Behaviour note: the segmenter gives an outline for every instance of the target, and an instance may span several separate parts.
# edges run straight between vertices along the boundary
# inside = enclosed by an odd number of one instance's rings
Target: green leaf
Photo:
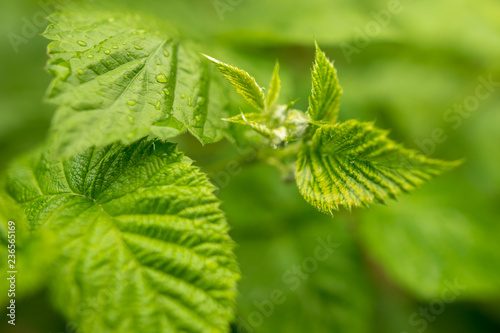
[[[255,79],[246,72],[231,65],[222,62],[207,55],[204,56],[214,63],[219,70],[224,76],[233,86],[240,95],[243,96],[246,101],[261,111],[265,111],[265,100],[262,88],[256,83]]]
[[[279,75],[279,62],[276,62],[276,63],[272,76],[270,84],[269,91],[267,92],[266,101],[266,107],[269,111],[272,107],[278,99],[281,87],[281,81]]]
[[[316,43],[316,51],[315,60],[312,71],[312,92],[309,98],[309,104],[308,113],[313,121],[321,121],[334,123],[337,119],[340,100],[342,94],[342,90],[337,79],[337,74],[332,62],[328,59],[323,51],[322,51]]]
[[[318,129],[310,143],[306,145],[300,153],[297,165],[296,178],[299,189],[306,200],[312,205],[322,211],[330,213],[342,206],[349,208],[367,205],[374,202],[382,203],[388,198],[394,198],[399,194],[413,189],[432,177],[440,174],[461,163],[459,162],[446,162],[425,157],[418,152],[406,149],[387,138],[388,132],[375,128],[372,123],[361,123],[353,120],[343,123],[323,126]]]
[[[47,69],[55,76],[47,93],[48,100],[59,106],[53,121],[53,136],[57,141],[56,150],[66,156],[79,152],[92,146],[101,146],[116,142],[129,143],[148,135],[164,139],[168,139],[187,130],[203,143],[213,142],[222,139],[221,102],[212,97],[217,87],[212,84],[210,70],[202,57],[188,46],[181,43],[169,29],[147,17],[142,19],[135,15],[82,10],[77,12],[60,12],[50,17],[52,23],[43,35],[52,41],[48,48],[49,58]]]
[[[70,321],[77,323],[81,332],[227,332],[232,318],[238,269],[232,250],[234,245],[227,233],[228,226],[219,207],[220,202],[213,194],[214,187],[197,168],[186,163],[173,144],[143,139],[127,146],[116,144],[101,148],[90,149],[63,162],[50,160],[50,150],[35,154],[13,165],[8,171],[8,193],[23,207],[32,228],[52,231],[57,237],[60,253],[54,273],[52,288],[55,303]]]

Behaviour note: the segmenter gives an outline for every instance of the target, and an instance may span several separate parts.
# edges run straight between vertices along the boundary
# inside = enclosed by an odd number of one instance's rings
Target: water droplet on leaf
[[[87,43],[83,41],[80,40],[76,42],[78,43],[78,44],[83,47],[88,45],[87,44]]]
[[[132,106],[136,104],[137,103],[136,100],[130,99],[132,100],[128,100],[127,103],[128,105]]]
[[[161,83],[165,83],[167,82],[167,78],[165,74],[161,73],[157,75],[156,74],[156,78],[157,82]]]

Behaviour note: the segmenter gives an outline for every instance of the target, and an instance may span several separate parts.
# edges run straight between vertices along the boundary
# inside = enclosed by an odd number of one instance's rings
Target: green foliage
[[[406,149],[387,138],[387,132],[377,129],[370,123],[362,123],[352,120],[342,123],[336,123],[342,90],[339,85],[335,69],[324,53],[316,43],[316,54],[312,74],[313,87],[307,114],[299,110],[292,109],[293,102],[268,109],[264,114],[239,115],[225,120],[248,126],[269,140],[270,145],[274,148],[281,148],[303,137],[299,151],[295,176],[299,190],[309,203],[323,212],[330,213],[342,206],[348,208],[362,206],[375,202],[382,203],[389,198],[394,198],[400,193],[410,191],[423,182],[460,164],[460,162],[446,162],[425,157],[417,152]],[[219,64],[219,68],[240,93],[243,88],[234,84],[234,79],[227,74],[228,70],[238,73],[247,73],[227,65],[221,68]],[[274,95],[279,85],[277,65],[272,76],[270,93]],[[252,78],[252,85],[258,86]],[[297,145],[290,152],[295,153]],[[212,59],[217,64],[221,63]]]
[[[246,72],[231,65],[222,62],[209,56],[205,55],[206,58],[213,62],[226,79],[230,82],[238,93],[245,98],[245,100],[259,110],[264,111],[266,103],[263,90],[256,82],[255,79]]]
[[[189,46],[180,43],[177,37],[166,28],[150,19],[128,14],[122,15],[89,11],[64,12],[51,15],[52,23],[43,35],[53,41],[48,48],[49,58],[47,69],[55,76],[47,94],[48,100],[57,105],[58,109],[53,122],[53,137],[57,143],[56,152],[65,155],[81,151],[92,146],[101,146],[116,142],[129,143],[148,135],[164,139],[169,139],[187,130],[203,143],[218,141],[222,138],[221,121],[223,107],[218,100],[220,94],[210,80],[210,72],[202,57]]]
[[[157,332],[169,331],[216,332],[227,331],[232,312],[238,268],[232,253],[233,244],[227,234],[228,226],[219,208],[219,201],[212,193],[214,188],[203,174],[183,160],[182,154],[175,152],[175,145],[158,141],[141,140],[130,145],[115,144],[101,148],[90,149],[64,161],[49,159],[50,149],[30,155],[12,166],[7,173],[7,191],[25,211],[30,228],[48,230],[57,236],[56,248],[60,249],[52,279],[52,290],[55,303],[70,320],[77,323],[82,332],[136,332],[140,331]]]
[[[269,87],[269,90],[266,97],[266,107],[267,109],[271,109],[276,101],[278,99],[281,87],[281,81],[279,75],[279,62],[276,62],[275,68],[274,68],[271,80]]]
[[[309,121],[306,115],[301,111],[293,109],[294,102],[292,101],[286,105],[276,105],[281,87],[281,81],[279,77],[279,64],[277,63],[274,68],[267,97],[264,97],[263,89],[259,87],[254,78],[244,71],[230,65],[228,65],[208,56],[205,56],[217,65],[217,67],[225,77],[234,87],[237,92],[244,97],[247,102],[259,110],[259,113],[240,114],[223,120],[238,124],[246,125],[261,135],[268,139],[271,146],[276,148],[285,146],[290,142],[296,141],[305,131]]]
[[[341,118],[377,119],[377,125],[391,129],[391,138],[408,142],[426,137],[432,128],[448,128],[442,112],[458,101],[456,97],[471,93],[471,73],[493,73],[496,82],[498,4],[485,0],[474,3],[474,11],[482,13],[472,21],[468,10],[447,0],[438,5],[410,4],[360,52],[345,55],[345,43],[355,46],[352,27],[364,27],[386,3],[378,0],[369,4],[315,0],[309,3],[256,0],[226,13],[224,22],[214,22],[209,2],[144,1],[127,4],[133,13],[146,12],[157,14],[160,20],[142,14],[90,11],[56,13],[46,36],[52,39],[47,68],[55,77],[46,97],[58,106],[49,135],[54,145],[12,165],[8,172],[8,190],[18,201],[0,193],[0,243],[4,244],[7,219],[17,220],[19,235],[19,271],[31,273],[19,275],[19,298],[36,293],[51,281],[52,299],[67,319],[84,331],[126,332],[131,331],[225,331],[247,320],[257,309],[254,303],[268,299],[275,288],[284,291],[286,299],[253,332],[384,332],[416,330],[407,319],[423,305],[412,298],[435,301],[449,282],[467,286],[458,297],[479,301],[499,295],[498,254],[498,161],[495,143],[498,136],[498,98],[485,101],[458,132],[446,131],[448,141],[437,145],[436,156],[473,156],[465,167],[387,207],[379,205],[370,210],[336,213],[334,220],[309,208],[296,189],[280,181],[277,171],[261,166],[226,183],[218,170],[210,174],[221,187],[220,195],[231,223],[244,278],[240,283],[237,316],[232,316],[237,269],[226,225],[207,179],[166,141],[187,130],[202,143],[218,142],[224,135],[239,148],[252,148],[253,156],[237,162],[266,162],[278,167],[286,181],[295,179],[305,200],[323,212],[384,202],[459,164],[427,158],[398,144],[371,123],[353,121],[337,122],[341,90],[333,64],[317,46],[312,73],[312,91],[309,97],[280,106],[277,98],[307,92],[311,84],[305,74],[310,63],[311,35],[316,36],[341,70],[344,90]],[[33,75],[42,65],[24,58],[43,57],[42,39],[21,46],[27,51],[15,57],[1,54],[8,79],[0,83],[5,112],[0,122],[3,161],[41,139],[51,112],[39,108],[40,87],[47,86],[41,75]],[[282,275],[314,254],[317,236],[330,236],[341,245],[293,291]],[[268,89],[262,89],[248,73],[209,57],[257,112],[251,112],[229,96],[199,51],[216,54],[242,66],[259,80],[267,78],[274,58],[279,57],[283,69],[276,63]],[[222,143],[203,147],[186,136],[174,139],[208,171],[223,156],[233,159],[232,150]],[[428,327],[427,332],[449,331],[447,324],[464,332],[485,330],[468,330],[459,303],[447,306],[445,315]],[[443,25],[443,13],[456,19],[457,25]],[[177,22],[180,34],[159,22]],[[198,47],[188,42],[191,36],[202,44]],[[120,194],[114,205],[105,199]],[[467,26],[467,37],[455,32]],[[53,160],[52,151],[67,158]]]
[[[394,198],[400,193],[412,190],[419,184],[456,166],[460,162],[446,162],[428,158],[418,152],[406,149],[387,138],[387,132],[375,128],[372,123],[361,123],[353,120],[342,123],[322,126],[316,132],[310,144],[306,145],[299,155],[296,175],[298,187],[302,194],[309,203],[324,212],[331,212],[343,206],[348,208],[362,206],[375,202],[383,203],[387,198]]]
[[[309,107],[307,111],[310,117],[314,121],[321,121],[333,123],[337,120],[340,101],[342,90],[338,83],[337,74],[332,62],[328,59],[323,51],[322,51],[316,43],[316,53],[315,60],[312,71],[312,93],[309,99]]]

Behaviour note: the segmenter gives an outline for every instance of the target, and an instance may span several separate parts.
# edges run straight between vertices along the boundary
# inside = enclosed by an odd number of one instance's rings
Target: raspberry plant
[[[308,203],[325,213],[382,202],[405,192],[459,164],[432,159],[393,142],[386,131],[356,120],[337,121],[342,93],[334,66],[317,44],[312,74],[312,88],[307,111],[296,110],[292,99],[288,104],[278,104],[281,85],[278,63],[273,71],[269,88],[265,91],[247,72],[198,52],[195,46],[183,41],[168,27],[151,19],[133,15],[79,10],[57,12],[44,35],[51,40],[47,68],[54,78],[47,92],[47,99],[57,106],[49,137],[38,149],[18,159],[6,172],[2,181],[2,214],[20,222],[25,245],[20,255],[26,256],[33,274],[39,274],[39,279],[26,281],[26,288],[50,287],[53,303],[78,330],[84,332],[227,332],[233,319],[239,269],[228,232],[229,227],[208,177],[170,141],[175,137],[187,131],[204,145],[226,139],[237,143],[239,134],[254,130],[261,138],[254,146],[266,160],[279,167],[285,177],[294,176],[299,190]],[[245,113],[235,108],[227,93],[223,76],[256,111]],[[218,75],[210,61],[222,74]]]

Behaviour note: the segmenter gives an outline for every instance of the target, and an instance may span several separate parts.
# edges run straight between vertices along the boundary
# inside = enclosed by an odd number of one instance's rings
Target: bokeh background
[[[217,185],[232,231],[242,272],[234,332],[338,332],[367,333],[500,332],[500,2],[496,0],[307,0],[236,0],[129,1],[98,3],[99,7],[148,13],[169,22],[186,38],[197,42],[203,51],[248,71],[263,85],[268,82],[276,59],[280,60],[283,89],[281,103],[299,97],[298,108],[306,109],[310,86],[310,72],[316,40],[334,62],[344,91],[340,119],[357,118],[391,130],[391,137],[436,158],[453,159],[466,158],[466,164],[396,201],[362,210],[342,211],[331,217],[320,214],[304,202],[293,183],[283,182],[277,169],[264,165],[238,165],[234,172],[219,173],[239,152],[228,141],[203,147],[187,136],[178,139],[181,148],[211,175]],[[55,0],[3,0],[0,13],[0,171],[15,156],[39,144],[46,136],[54,108],[42,101],[51,77],[44,70],[47,40],[40,36],[46,25],[46,11],[54,8]],[[18,301],[18,326],[8,328],[3,318],[0,327],[1,332],[65,332],[64,320],[52,310],[42,290]],[[314,255],[319,236],[339,244],[334,252],[304,277],[299,277],[298,289],[290,288],[290,270]],[[274,290],[283,292],[285,300],[270,307],[268,302]],[[452,301],[442,296],[452,285],[457,297]]]

